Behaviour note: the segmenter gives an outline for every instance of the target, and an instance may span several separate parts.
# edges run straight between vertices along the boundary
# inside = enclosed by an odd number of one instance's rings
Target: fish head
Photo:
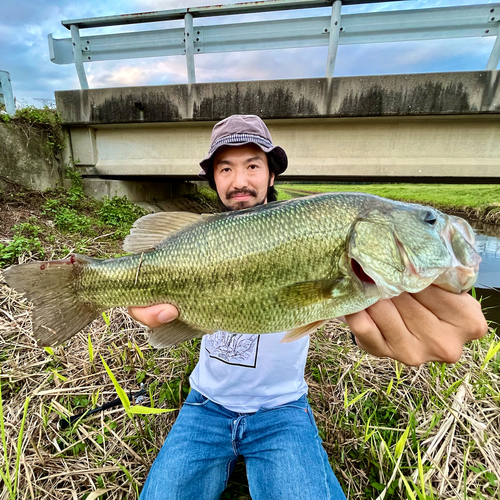
[[[476,281],[480,258],[474,248],[474,233],[466,221],[457,217],[447,215],[435,209],[418,205],[393,202],[388,206],[371,210],[359,218],[352,226],[348,247],[348,254],[351,260],[351,268],[359,279],[363,281],[372,280],[378,288],[381,298],[388,298],[396,296],[405,291],[412,293],[420,291],[433,283],[447,290],[459,293],[470,288]]]

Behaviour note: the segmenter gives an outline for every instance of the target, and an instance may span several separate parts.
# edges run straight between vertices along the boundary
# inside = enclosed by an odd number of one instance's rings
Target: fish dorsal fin
[[[123,248],[126,252],[137,253],[153,249],[168,236],[178,231],[183,228],[196,223],[206,217],[210,217],[210,215],[202,215],[189,212],[160,212],[147,215],[135,221],[128,236],[124,239]]]
[[[297,328],[293,330],[287,332],[280,342],[281,343],[289,343],[298,340],[303,337],[309,334],[313,333],[318,329],[322,327],[326,322],[326,320],[320,320]]]
[[[149,331],[148,334],[148,339],[151,345],[156,348],[162,348],[171,346],[197,337],[201,337],[208,333],[215,333],[212,331],[206,331],[197,329],[187,324],[180,320],[176,319],[159,327]]]

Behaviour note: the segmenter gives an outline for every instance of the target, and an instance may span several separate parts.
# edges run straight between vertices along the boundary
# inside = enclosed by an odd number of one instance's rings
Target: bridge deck
[[[500,72],[480,72],[377,76],[325,79],[290,80],[83,90],[56,93],[57,105],[63,120],[70,130],[73,157],[86,175],[115,178],[160,177],[195,179],[199,170],[198,161],[204,156],[209,143],[211,128],[215,122],[231,114],[259,114],[268,123],[275,143],[285,147],[291,163],[285,177],[323,179],[368,178],[372,179],[419,178],[478,180],[500,180]]]

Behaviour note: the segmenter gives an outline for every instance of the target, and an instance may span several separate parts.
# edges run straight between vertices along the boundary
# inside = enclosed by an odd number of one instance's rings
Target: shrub
[[[27,253],[38,253],[42,258],[45,253],[43,248],[39,239],[35,237],[28,237],[17,234],[13,236],[13,240],[6,245],[0,243],[0,268],[15,263],[16,259]]]
[[[61,199],[50,199],[45,203],[43,213],[52,216],[56,227],[62,231],[73,233],[80,233],[88,235],[96,234],[95,233],[92,228],[93,220],[85,215],[78,213],[75,209],[62,204]]]
[[[146,214],[146,211],[132,203],[125,197],[121,197],[105,198],[102,207],[98,210],[99,222],[104,225],[117,229],[115,234],[117,238],[124,238],[129,232],[131,227],[136,220]]]

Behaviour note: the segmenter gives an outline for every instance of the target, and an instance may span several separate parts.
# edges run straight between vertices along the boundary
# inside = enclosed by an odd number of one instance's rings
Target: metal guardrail
[[[194,54],[322,46],[329,46],[326,67],[326,77],[333,77],[338,45],[474,37],[496,36],[496,39],[485,70],[495,70],[500,62],[500,4],[495,4],[364,13],[341,15],[341,6],[363,3],[372,3],[376,0],[268,0],[260,2],[170,10],[150,13],[62,21],[63,25],[71,31],[71,38],[56,39],[48,35],[50,58],[56,64],[75,64],[82,89],[88,89],[88,84],[83,63],[98,61],[177,55],[186,55],[189,83],[196,83],[194,59]],[[301,18],[213,25],[194,25],[193,18],[283,10],[324,7],[330,5],[332,10],[330,16],[307,17]],[[179,20],[184,18],[185,28],[179,28],[84,36],[80,34],[80,29],[159,21]]]
[[[10,115],[15,115],[15,103],[11,84],[10,75],[8,72],[0,70],[0,103],[5,104],[6,112]]]

